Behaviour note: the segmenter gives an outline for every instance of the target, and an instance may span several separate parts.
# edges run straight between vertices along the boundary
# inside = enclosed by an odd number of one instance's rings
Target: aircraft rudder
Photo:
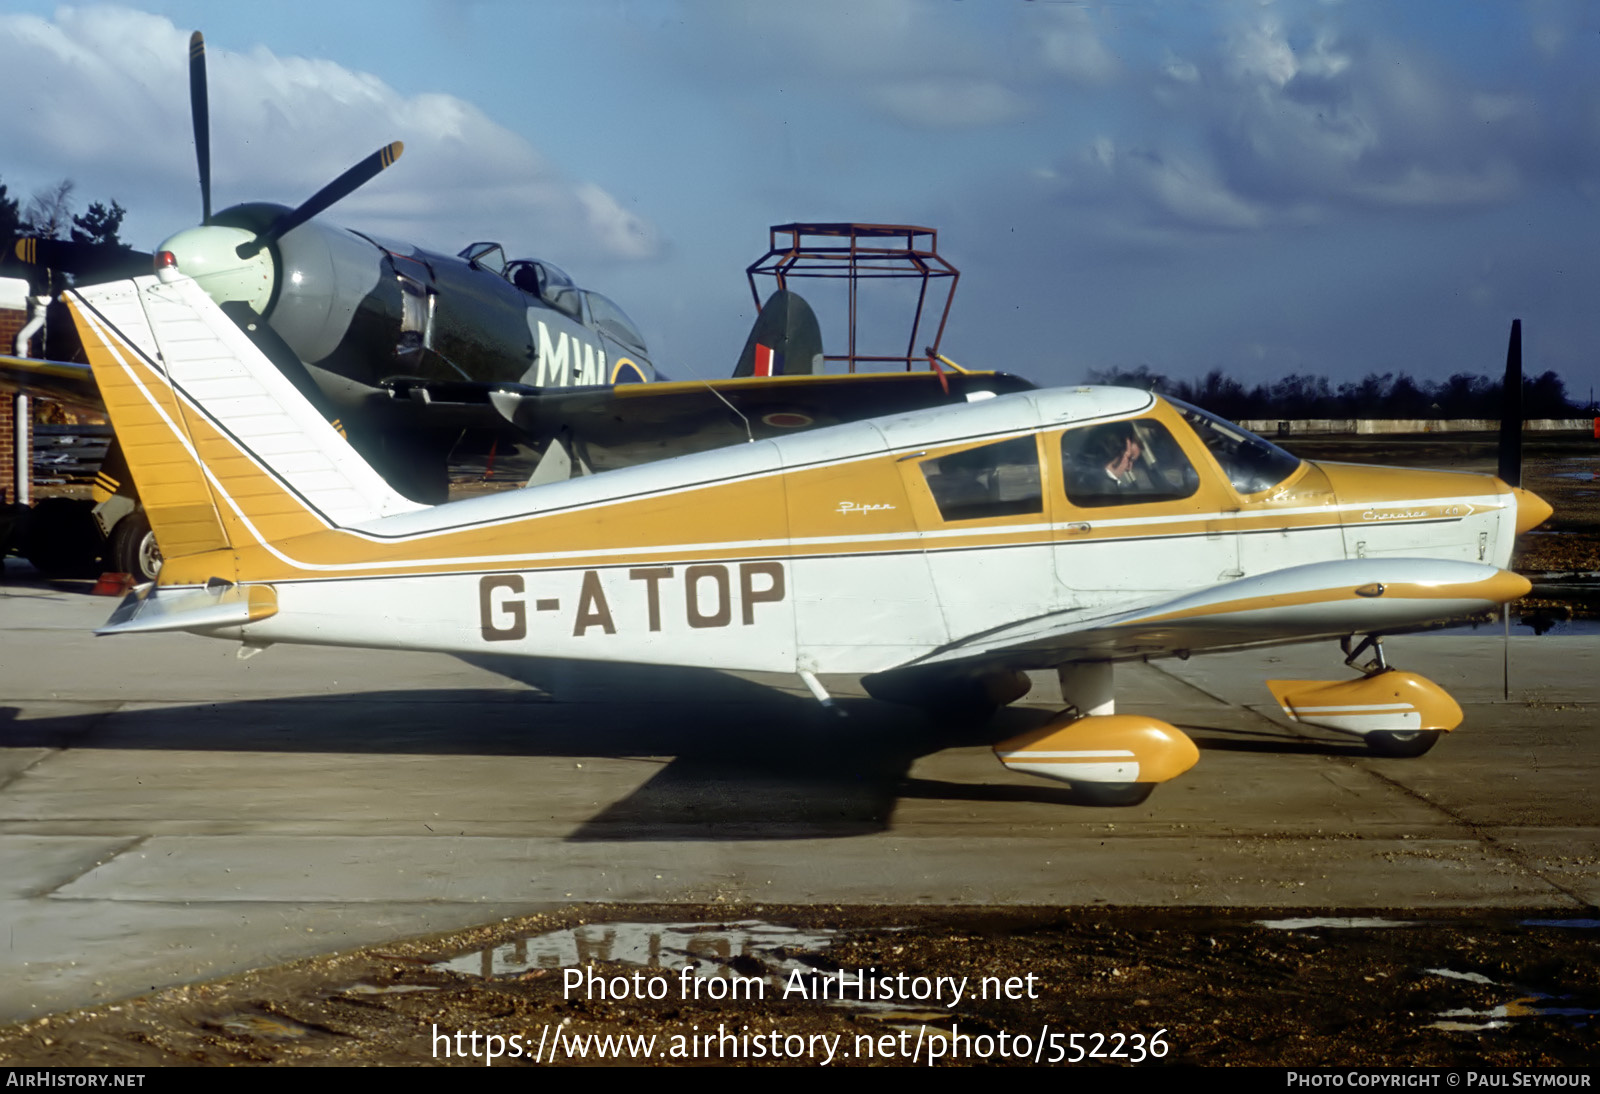
[[[770,296],[758,315],[733,373],[734,378],[762,376],[812,374],[821,371],[823,354],[820,326],[810,305],[800,295],[780,288]]]
[[[75,291],[72,306],[92,365],[163,552],[169,558],[230,546],[237,548],[361,522],[419,507],[394,493],[202,289],[188,278],[167,284],[146,278]]]
[[[100,287],[92,304],[75,292],[66,301],[141,501],[166,557],[180,557],[229,547],[230,539],[205,477],[205,471],[183,430],[177,399],[163,371],[150,364],[149,353],[155,345],[137,303],[132,283]]]

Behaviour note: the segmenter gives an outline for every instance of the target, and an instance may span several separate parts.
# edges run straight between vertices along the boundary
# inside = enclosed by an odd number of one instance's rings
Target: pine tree
[[[123,244],[118,235],[126,210],[113,198],[109,209],[99,202],[92,203],[83,215],[73,215],[70,236],[73,242],[108,247],[122,247]]]

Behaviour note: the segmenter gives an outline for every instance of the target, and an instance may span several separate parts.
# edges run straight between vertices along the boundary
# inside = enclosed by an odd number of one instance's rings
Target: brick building
[[[14,349],[15,339],[27,321],[25,298],[27,289],[27,283],[4,278],[0,285],[0,352],[10,354]],[[14,450],[15,430],[14,397],[7,393],[0,393],[0,501],[11,502],[15,483],[14,477],[17,464],[17,456]],[[28,463],[24,455],[23,464]]]

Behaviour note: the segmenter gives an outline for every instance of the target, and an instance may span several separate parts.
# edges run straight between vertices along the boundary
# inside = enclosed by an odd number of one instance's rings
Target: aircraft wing
[[[455,428],[503,429],[508,425],[534,446],[557,440],[580,442],[590,468],[602,471],[799,431],[1030,389],[1035,385],[1018,377],[999,372],[901,373],[802,375],[565,388],[502,383],[393,380],[387,386],[394,397],[427,404],[433,421]],[[0,355],[0,391],[22,392],[77,405],[100,406],[102,401],[88,364]]]
[[[996,668],[1043,669],[1074,661],[1108,661],[1295,642],[1357,634],[1398,632],[1446,618],[1470,616],[1525,594],[1531,586],[1521,576],[1480,563],[1420,558],[1362,558],[1321,562],[1278,570],[1176,595],[1159,596],[1131,605],[1125,602],[1105,608],[1049,613],[961,639],[880,676],[886,677]]]
[[[89,365],[84,364],[0,355],[0,390],[28,394],[77,405],[100,406],[101,398]]]
[[[432,383],[401,380],[388,384],[395,396],[424,401],[435,407],[486,403],[535,445],[557,440],[580,443],[591,469],[602,471],[810,429],[1030,389],[1035,385],[1013,375],[994,372],[899,372],[838,375],[800,375],[618,385],[614,387],[544,388],[518,384]]]

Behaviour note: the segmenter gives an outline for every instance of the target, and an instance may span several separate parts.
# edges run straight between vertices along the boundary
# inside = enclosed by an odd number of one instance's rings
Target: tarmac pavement
[[[1097,809],[1075,804],[1067,788],[1002,769],[986,744],[1026,727],[1057,701],[1049,680],[994,725],[951,734],[914,713],[870,702],[848,680],[830,679],[848,716],[826,716],[794,678],[279,646],[241,662],[234,644],[185,635],[93,638],[116,601],[40,580],[9,560],[0,605],[0,1023],[311,955],[586,902],[1136,905],[1320,909],[1529,908],[1576,911],[1600,907],[1600,828],[1595,817],[1600,638],[1512,638],[1512,699],[1502,699],[1500,635],[1390,639],[1389,661],[1440,682],[1466,708],[1467,723],[1422,759],[1374,759],[1353,739],[1286,724],[1262,681],[1345,675],[1333,643],[1119,667],[1119,710],[1152,713],[1186,729],[1202,749],[1200,765],[1135,808]]]

